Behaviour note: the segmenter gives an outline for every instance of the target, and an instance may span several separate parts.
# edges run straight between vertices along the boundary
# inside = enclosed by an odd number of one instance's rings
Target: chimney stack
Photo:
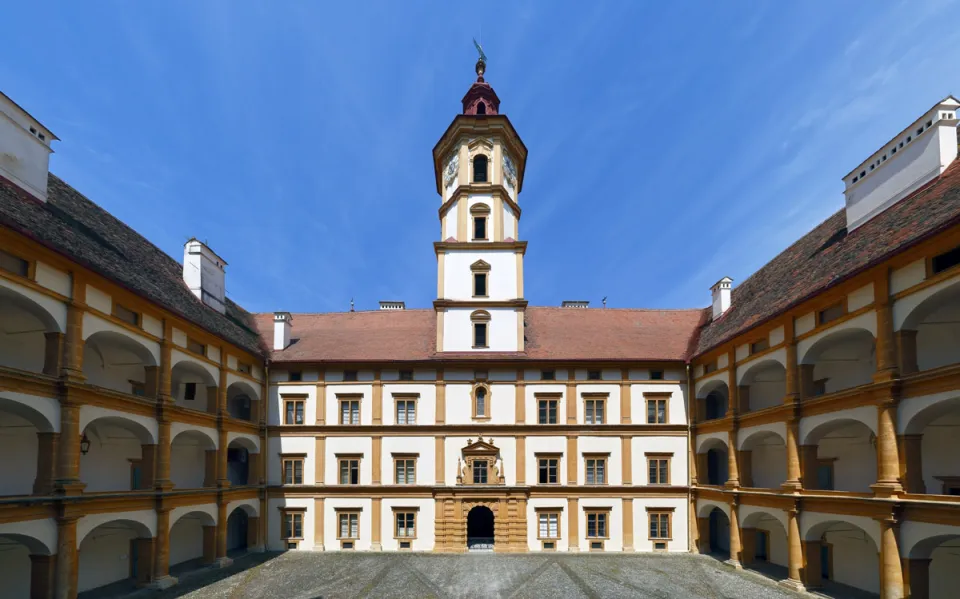
[[[192,237],[184,246],[183,277],[191,292],[204,303],[222,314],[226,313],[225,296],[225,268],[227,263],[210,249],[207,245]]]
[[[732,279],[728,277],[724,277],[713,286],[711,287],[712,295],[712,311],[713,319],[717,319],[730,308],[731,302]]]
[[[52,152],[51,142],[58,139],[55,135],[7,96],[0,91],[0,176],[7,178],[39,200],[45,202],[47,198],[47,180],[49,168],[49,157]]]
[[[274,337],[273,350],[283,350],[290,344],[292,325],[292,315],[288,312],[274,312]]]

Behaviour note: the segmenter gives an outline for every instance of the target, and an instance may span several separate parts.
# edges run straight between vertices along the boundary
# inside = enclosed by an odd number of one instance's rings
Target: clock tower
[[[438,289],[436,302],[437,352],[515,353],[524,351],[524,316],[526,305],[523,288],[523,261],[527,243],[519,240],[519,194],[522,189],[527,150],[507,117],[500,113],[500,99],[484,78],[485,57],[476,63],[477,78],[462,99],[462,113],[456,116],[433,150],[437,191],[440,196],[441,239],[434,244],[438,263]]]

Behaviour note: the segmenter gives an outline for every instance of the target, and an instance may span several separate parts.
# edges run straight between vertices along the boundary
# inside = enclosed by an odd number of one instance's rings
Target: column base
[[[324,545],[320,544],[313,546],[312,551],[321,552],[325,551],[325,549]]]
[[[212,564],[213,567],[218,568],[225,568],[231,566],[233,563],[233,559],[226,557],[219,557],[221,558],[216,558]]]
[[[82,494],[86,484],[77,480],[75,481],[56,481],[54,489],[54,494],[66,496],[76,496]]]
[[[740,561],[732,558],[725,561],[724,563],[729,566],[737,570],[744,569]]]
[[[253,547],[248,548],[248,552],[255,553],[261,553],[265,552],[265,547],[262,545],[258,545]]]
[[[156,579],[144,585],[145,588],[156,590],[164,590],[178,584],[178,578],[168,575]]]
[[[779,581],[778,585],[793,591],[798,592],[805,592],[806,590],[805,586],[799,581],[787,578]]]
[[[579,547],[577,546],[569,546],[567,551],[571,553],[578,553],[579,551]]]
[[[380,543],[372,543],[371,546],[371,551],[379,552],[382,551],[382,544]]]
[[[870,486],[876,496],[883,498],[891,498],[903,493],[903,489],[899,482],[879,482]]]
[[[781,489],[788,492],[795,493],[800,492],[802,488],[802,484],[798,481],[788,481],[781,484]]]
[[[630,546],[625,546],[622,548],[622,552],[635,552],[634,547]]]
[[[729,489],[737,489],[741,486],[739,480],[731,481],[729,480],[725,483],[724,483],[723,487]]]

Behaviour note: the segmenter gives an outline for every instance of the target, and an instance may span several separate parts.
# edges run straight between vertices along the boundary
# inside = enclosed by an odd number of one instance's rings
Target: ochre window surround
[[[360,467],[362,459],[362,454],[336,454],[338,469],[338,484],[343,485],[360,485]]]
[[[476,154],[472,160],[472,167],[473,173],[472,182],[477,183],[485,183],[489,182],[488,169],[489,160],[487,155],[483,154]]]
[[[489,348],[490,323],[491,319],[490,313],[485,310],[477,310],[471,313],[470,319],[473,331],[473,348],[479,349]]]
[[[552,393],[548,394],[542,393],[536,393],[535,397],[537,405],[537,424],[557,424],[559,416],[561,394],[557,393]]]
[[[491,417],[491,400],[492,396],[489,385],[485,383],[475,383],[473,387],[471,395],[472,401],[472,407],[471,414],[473,420],[489,420]]]
[[[539,485],[559,485],[561,480],[561,464],[562,454],[558,453],[538,453],[534,455],[537,462],[537,481]]]
[[[457,485],[501,485],[505,483],[504,474],[504,467],[502,463],[499,449],[481,437],[475,442],[468,441],[468,445],[462,449],[462,462],[458,459]]]
[[[557,548],[557,542],[562,538],[562,508],[558,507],[544,507],[535,509],[537,518],[537,539],[541,541],[541,549],[547,551],[555,551]]]
[[[643,394],[646,402],[646,422],[649,424],[667,424],[669,421],[669,400],[673,394],[669,392],[648,392]]]
[[[655,542],[663,542],[672,540],[672,518],[675,508],[669,507],[648,507],[646,509],[648,516],[648,539]],[[665,547],[659,550],[665,550]]]
[[[303,528],[304,514],[307,508],[285,507],[281,507],[281,539],[288,541],[295,541],[303,539]]]
[[[395,424],[400,425],[413,425],[417,423],[417,415],[419,394],[400,394],[393,394],[395,405]]]
[[[653,485],[669,485],[671,478],[671,465],[673,453],[645,453],[648,469],[648,484]]]
[[[394,465],[394,482],[398,485],[415,485],[416,481],[417,463],[419,454],[411,453],[403,454],[396,453],[392,454]]]
[[[611,508],[584,508],[586,524],[586,537],[588,544],[588,550],[593,551],[604,551],[604,541],[609,539],[610,521]]]
[[[283,401],[284,415],[283,425],[301,425],[305,424],[305,412],[306,396],[297,396],[283,395],[282,398]]]
[[[300,485],[304,484],[304,466],[306,454],[280,454],[281,458],[282,471],[282,484],[287,485]]]
[[[355,543],[360,537],[361,514],[362,510],[359,508],[335,508],[337,519],[337,539],[340,541],[341,549],[355,549]]]
[[[481,259],[471,265],[471,277],[473,292],[473,297],[480,298],[488,298],[490,293],[489,286],[489,275],[491,268],[489,264]]]
[[[609,453],[583,453],[585,473],[584,482],[588,485],[605,485],[609,483],[609,476],[608,463]]]
[[[338,421],[340,425],[359,425],[361,422],[361,415],[362,395],[358,394],[337,394],[338,406],[338,413],[339,411]]]
[[[400,541],[411,541],[417,538],[417,527],[416,523],[419,507],[393,507],[394,531],[394,538]],[[412,547],[402,548],[409,551]]]
[[[472,240],[477,241],[489,241],[489,226],[490,208],[485,204],[474,204],[470,209],[470,213],[473,227],[472,234]]]
[[[605,424],[607,411],[607,399],[609,395],[606,393],[583,393],[582,395],[584,402],[584,420],[585,424]]]

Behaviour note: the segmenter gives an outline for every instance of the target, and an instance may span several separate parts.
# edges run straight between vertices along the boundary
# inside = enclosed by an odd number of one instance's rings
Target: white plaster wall
[[[647,510],[654,508],[675,508],[672,519],[671,539],[668,543],[668,552],[689,552],[688,535],[688,502],[685,497],[675,498],[636,497],[633,502],[634,519],[634,549],[638,552],[644,552],[653,551],[653,541],[649,537],[649,520]]]
[[[488,323],[488,347],[481,350],[473,350],[473,330],[470,315],[476,310],[472,308],[447,308],[444,317],[443,347],[445,351],[518,351],[517,330],[518,312],[513,308],[487,308],[492,320]]]
[[[688,454],[686,437],[678,436],[649,437],[645,436],[634,436],[631,443],[632,451],[632,461],[631,465],[633,485],[645,485],[650,484],[646,453],[673,453],[670,464],[670,485],[688,485]]]
[[[207,503],[209,504],[181,506],[172,509],[168,519],[171,530],[179,519],[189,514],[192,517],[198,518],[206,522],[210,525],[215,525],[218,518],[218,509],[216,503]],[[204,513],[209,519],[203,517]]]
[[[869,428],[875,433],[877,429],[877,408],[874,406],[861,406],[861,407],[842,410],[825,414],[820,414],[801,418],[798,429],[800,445],[813,444],[808,437],[816,428],[825,423],[842,419],[846,419],[855,420],[861,422]]]
[[[746,441],[751,441],[752,436],[759,433],[772,433],[776,434],[783,440],[786,436],[786,425],[782,421],[773,423],[763,424],[739,429],[737,433],[737,449],[743,449]]]
[[[784,342],[785,338],[785,330],[783,326],[780,326],[770,331],[769,338],[769,346],[774,347]]]
[[[241,508],[249,515],[254,517],[259,516],[260,508],[259,500],[253,499],[241,499],[239,500],[230,501],[227,505],[226,513],[228,518],[236,509]]]
[[[205,440],[196,437],[191,434],[185,434],[175,438],[175,442],[171,445],[170,456],[171,461],[170,474],[171,480],[177,489],[192,489],[204,487],[206,451],[210,447]]]
[[[306,425],[312,425],[316,423],[317,417],[316,385],[312,384],[286,386],[280,387],[272,384],[268,389],[267,424],[273,426],[281,425],[283,421],[283,396],[301,396],[306,395],[304,409],[304,421]],[[327,424],[334,424],[334,422],[327,422]]]
[[[40,285],[64,296],[70,297],[72,290],[72,283],[70,274],[55,268],[41,261],[36,261],[35,281]]]
[[[137,525],[132,524],[128,525],[120,521],[129,521],[142,525],[144,538],[156,536],[156,527],[157,523],[156,512],[152,510],[103,513],[87,515],[80,518],[77,524],[77,538],[78,548],[80,548],[87,535],[101,525],[117,521],[116,526],[128,526],[132,529]]]
[[[619,384],[608,384],[582,383],[577,385],[576,389],[577,405],[577,424],[585,424],[585,403],[584,394],[597,393],[607,394],[606,403],[605,423],[609,424],[620,423],[621,419],[620,406],[620,388]]]
[[[43,332],[44,327],[43,323],[27,312],[8,304],[3,304],[0,316],[0,362],[4,367],[18,369],[38,373],[42,372],[44,367],[46,342]]]
[[[361,395],[360,414],[360,419],[361,425],[372,425],[372,385],[361,383],[356,384],[339,384],[326,387],[326,422],[329,424],[340,424],[340,419],[338,396],[347,395]]]
[[[0,391],[0,403],[21,404],[14,409],[21,410],[27,408],[37,413],[37,417],[33,420],[36,426],[41,428],[45,432],[60,432],[60,410],[58,400],[50,397],[39,396],[10,391]],[[0,414],[5,413],[0,410]]]
[[[395,537],[394,507],[401,508],[419,507],[416,519],[415,539],[412,544],[412,551],[432,551],[435,544],[434,524],[435,520],[435,500],[429,498],[384,498],[381,503],[381,543],[383,551],[399,551],[399,542]]]
[[[174,327],[172,331],[172,340],[175,345],[182,347],[187,347],[187,334],[183,331],[175,327]]]
[[[870,486],[877,482],[876,447],[871,444],[869,435],[865,429],[857,425],[850,425],[832,432],[823,438],[818,447],[818,458],[834,458],[834,478],[835,490],[857,492],[870,492]]]
[[[534,486],[538,485],[539,476],[538,469],[537,454],[561,454],[558,474],[559,479],[558,484],[565,485],[567,481],[567,460],[572,458],[567,453],[567,441],[565,437],[559,436],[529,436],[526,440],[526,480],[528,485]],[[574,455],[573,459],[579,457]]]
[[[577,485],[586,485],[586,470],[584,454],[608,454],[606,469],[606,485],[622,485],[622,443],[618,437],[602,437],[580,436],[577,443],[578,456],[571,456],[577,460]]]
[[[157,337],[163,337],[163,323],[158,319],[148,314],[141,313],[141,326],[146,332]]]
[[[114,323],[89,312],[85,312],[83,316],[83,340],[89,339],[93,335],[100,332],[111,332],[128,338],[144,348],[152,356],[154,364],[159,364],[160,360],[160,344],[144,336],[134,333],[129,330]]]
[[[769,547],[768,562],[787,568],[789,560],[786,532],[782,524],[775,519],[767,517],[758,521],[754,526],[757,529],[766,531],[770,541]]]
[[[16,456],[16,459],[6,459],[0,460],[0,495],[8,496],[13,495],[31,495],[36,474],[38,447],[37,430],[30,422],[11,413],[5,411],[0,413],[0,455],[7,456]]]
[[[169,565],[173,566],[190,560],[199,558],[203,556],[203,518],[196,515],[188,515],[178,520],[173,526],[170,533],[169,560]]]
[[[892,271],[890,279],[890,294],[894,295],[922,282],[926,276],[926,264],[924,258],[913,262],[901,268]]]
[[[360,465],[360,485],[372,485],[372,468],[370,462],[372,454],[372,441],[370,437],[328,437],[326,441],[325,454],[325,471],[326,485],[339,485],[339,473],[337,461],[337,454],[362,454]]]
[[[698,518],[704,518],[708,517],[710,512],[715,508],[720,509],[729,519],[730,508],[729,504],[710,500],[698,499],[696,503]]]
[[[504,204],[503,219],[503,231],[504,239],[511,238],[518,239],[517,226],[517,221],[513,210]]]
[[[315,518],[319,516],[314,510],[316,501],[310,497],[284,497],[270,499],[267,505],[267,532],[266,541],[267,549],[273,551],[281,551],[286,550],[286,543],[281,537],[281,507],[289,507],[306,508],[303,517],[303,540],[299,542],[298,550],[313,550],[316,539],[314,535],[315,531]]]
[[[637,423],[645,423],[647,416],[646,400],[642,393],[659,393],[667,392],[672,393],[668,400],[668,424],[687,424],[688,405],[687,394],[687,386],[683,384],[667,385],[640,384],[631,386],[631,400],[632,422]]]
[[[538,538],[538,531],[539,523],[536,512],[537,508],[549,508],[560,512],[559,525],[560,536],[556,543],[556,551],[561,552],[567,551],[569,546],[569,519],[566,499],[560,498],[531,497],[527,503],[527,527],[528,549],[532,552],[541,552],[541,542]]]
[[[862,531],[839,524],[838,530],[825,532],[825,541],[833,545],[833,580],[840,583],[850,585],[869,592],[878,593],[880,576],[878,548],[870,538]]]
[[[464,251],[447,251],[444,260],[444,298],[456,300],[470,300],[474,299],[471,265],[480,260],[490,264],[487,286],[487,295],[489,300],[506,300],[518,298],[516,256],[514,250],[480,250],[472,249]],[[487,234],[493,236],[492,228]],[[472,222],[470,226],[472,235]],[[492,222],[488,224],[492,227]]]
[[[622,552],[623,545],[622,499],[618,497],[582,497],[579,502],[580,511],[579,516],[579,543],[580,551],[585,552],[589,551],[589,543],[587,537],[586,508],[609,508],[608,527],[609,538],[604,541],[604,552]]]
[[[538,424],[538,417],[537,394],[561,394],[557,398],[557,424],[566,424],[566,386],[562,383],[557,384],[547,384],[525,385],[525,420],[527,424]]]
[[[384,384],[382,395],[382,418],[385,425],[396,425],[396,401],[394,394],[406,395],[413,394],[419,394],[416,403],[416,425],[431,425],[436,423],[436,387],[434,383],[414,384],[399,385]]]
[[[942,492],[942,482],[935,477],[960,476],[960,425],[960,409],[956,409],[952,412],[932,421],[924,430],[921,447],[923,477],[927,493],[938,494]]]
[[[218,447],[219,435],[218,431],[214,428],[198,426],[197,425],[180,422],[171,422],[171,439],[177,442],[177,437],[182,433],[186,432],[191,436],[196,436],[201,435],[213,445],[209,449],[215,449]]]
[[[240,445],[247,448],[250,453],[259,453],[260,449],[260,438],[252,434],[233,432],[227,434],[227,443],[228,447],[232,444],[234,440],[241,439],[246,442]]]
[[[110,491],[124,491],[131,490],[131,460],[141,459],[141,441],[131,432],[123,428],[99,421],[85,430],[91,442],[89,454],[80,456],[80,480],[86,484],[85,492]]]
[[[88,284],[86,287],[86,304],[90,307],[108,314],[112,313],[112,299],[110,295],[104,292],[99,289]]]
[[[30,597],[31,579],[31,567],[30,552],[27,547],[15,541],[0,538],[0,578],[3,582],[4,597],[12,599],[26,599]]]
[[[248,395],[251,399],[256,401],[260,400],[261,390],[260,384],[238,374],[231,372],[227,372],[227,384],[228,388],[236,383],[242,383],[241,390],[236,391],[239,395],[241,393]]]
[[[782,440],[776,437],[769,436],[752,445],[751,455],[753,487],[758,488],[778,489],[786,480],[786,449]]]
[[[24,114],[22,110],[12,106],[12,102],[4,98],[0,98],[0,111],[6,118],[0,118],[0,152],[4,157],[0,167],[0,172],[37,198],[45,199],[47,195],[47,182],[50,148],[47,144],[53,141],[53,136],[42,126],[36,127],[39,123]],[[41,141],[28,131],[31,125],[45,134],[47,141]]]
[[[724,449],[727,449],[729,441],[729,435],[725,432],[712,432],[714,433],[698,434],[696,437],[696,453],[704,453],[711,447],[706,444],[711,440],[716,440],[721,442]],[[714,446],[717,444],[710,444]]]
[[[331,497],[324,500],[324,546],[326,551],[340,551],[340,542],[337,538],[339,524],[336,513],[336,508],[360,509],[359,526],[359,538],[355,543],[355,551],[370,551],[372,540],[371,527],[372,519],[371,512],[372,501],[367,498]]]
[[[735,357],[738,362],[748,357],[750,352],[750,348],[749,344],[744,344],[736,346],[735,351]]]
[[[827,336],[831,336],[839,332],[848,331],[854,331],[862,329],[870,333],[876,338],[876,313],[871,310],[831,327],[822,330],[812,335],[801,340],[797,343],[798,363],[804,363],[807,352],[819,341]]]
[[[93,533],[79,548],[78,592],[82,592],[128,578],[130,574],[130,560],[131,540],[138,537],[132,529],[122,527],[112,528],[105,527]]]
[[[476,441],[476,437],[446,437],[444,444],[444,479],[446,485],[455,485],[458,472],[458,460],[462,459],[462,448],[466,446],[468,440],[472,441]]]
[[[283,474],[280,454],[306,454],[304,461],[303,484],[308,485],[318,484],[315,479],[316,461],[316,440],[314,436],[293,437],[289,436],[269,437],[266,456],[269,461],[267,469],[268,479],[268,484],[275,485],[283,484]],[[364,467],[363,461],[360,468]]]
[[[873,303],[875,294],[873,282],[866,285],[848,294],[847,299],[847,307],[848,311],[852,312],[869,305]]]
[[[960,363],[960,303],[947,303],[927,316],[919,325],[916,341],[917,347],[917,360],[918,366],[921,371],[948,365]]]
[[[803,315],[795,319],[795,335],[802,335],[814,329],[816,325],[816,315],[812,312]]]
[[[388,437],[384,436],[381,443],[381,483],[385,485],[394,485],[396,476],[394,465],[393,454],[417,454],[416,467],[416,484],[421,485],[433,485],[436,481],[436,447],[434,437]]]
[[[171,358],[171,368],[175,367],[182,362],[189,362],[205,370],[210,375],[211,380],[210,384],[214,385],[218,384],[219,378],[219,369],[211,364],[189,353],[173,348]]]
[[[445,239],[452,237],[456,239],[458,236],[458,214],[459,202],[454,202],[448,209],[444,216],[446,235]],[[450,194],[456,186],[455,184],[447,188],[447,194],[445,199],[448,199]]]
[[[958,585],[958,573],[960,573],[960,543],[955,539],[937,548],[931,555],[932,559],[929,572],[930,588],[930,599],[951,599],[956,596]]]
[[[6,279],[0,279],[0,287],[7,289],[39,306],[42,310],[46,312],[56,324],[58,332],[64,332],[66,329],[66,317],[67,309],[66,304],[56,299],[42,293]]]
[[[718,383],[723,383],[724,387],[727,383],[728,379],[728,372],[722,372],[711,373],[708,377],[706,377],[696,382],[695,383],[696,398],[701,398],[705,397],[716,388]]]

